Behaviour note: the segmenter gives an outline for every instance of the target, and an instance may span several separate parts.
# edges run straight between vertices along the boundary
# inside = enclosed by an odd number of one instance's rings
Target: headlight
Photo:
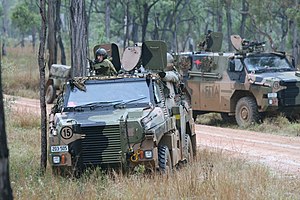
[[[268,98],[277,98],[277,93],[268,93]]]
[[[144,153],[145,158],[150,159],[153,157],[153,153],[152,150],[145,150]]]
[[[59,158],[61,157],[56,155],[52,157],[52,162],[55,164],[59,164],[61,159]]]
[[[52,131],[52,135],[57,136],[57,131],[54,129],[50,130]]]

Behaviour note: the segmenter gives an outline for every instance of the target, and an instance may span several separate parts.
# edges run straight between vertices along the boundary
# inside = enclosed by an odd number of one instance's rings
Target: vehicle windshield
[[[138,81],[134,82],[110,82],[95,84],[86,84],[86,91],[79,90],[78,88],[74,87],[74,89],[70,91],[69,97],[65,105],[67,107],[90,106],[95,106],[95,104],[104,106],[124,102],[128,104],[133,103],[145,103],[149,104],[150,100],[149,88],[148,87],[146,81]]]
[[[292,66],[290,64],[285,57],[273,54],[268,54],[270,55],[260,55],[250,56],[244,59],[244,62],[246,66],[248,71],[251,72],[259,73],[260,72],[269,72],[286,71],[290,71],[294,70]]]

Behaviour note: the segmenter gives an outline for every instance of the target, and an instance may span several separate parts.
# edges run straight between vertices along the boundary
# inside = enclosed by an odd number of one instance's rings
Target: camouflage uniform
[[[95,62],[95,64],[93,64],[93,68],[95,71],[95,75],[111,76],[116,75],[117,75],[117,72],[112,63],[107,59],[105,59],[101,62]]]

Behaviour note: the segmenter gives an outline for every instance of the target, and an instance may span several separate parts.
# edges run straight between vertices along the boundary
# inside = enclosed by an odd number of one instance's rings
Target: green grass
[[[244,159],[235,158],[219,150],[213,150],[199,149],[196,161],[192,164],[178,170],[175,170],[174,173],[167,177],[156,174],[142,174],[138,173],[129,175],[123,175],[115,173],[107,174],[102,173],[99,169],[86,173],[80,179],[71,178],[53,177],[49,165],[44,176],[39,176],[40,150],[40,136],[39,115],[34,115],[28,116],[26,111],[19,110],[17,114],[11,109],[6,109],[6,122],[8,141],[10,153],[10,175],[13,192],[15,199],[72,199],[75,197],[78,199],[192,199],[300,199],[299,178],[288,177],[281,174],[270,171],[267,167],[257,164],[251,163]],[[9,108],[9,102],[6,102],[6,108]],[[21,124],[17,121],[23,121]]]

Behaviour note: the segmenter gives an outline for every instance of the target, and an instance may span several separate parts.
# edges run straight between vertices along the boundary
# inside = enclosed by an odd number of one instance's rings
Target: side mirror
[[[296,68],[295,58],[292,58],[292,64],[293,68]]]

